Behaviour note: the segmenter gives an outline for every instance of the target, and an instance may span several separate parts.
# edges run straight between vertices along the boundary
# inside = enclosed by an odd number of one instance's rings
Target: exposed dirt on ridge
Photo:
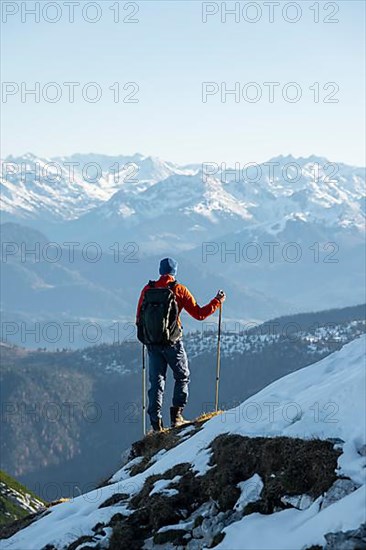
[[[217,437],[211,444],[212,456],[210,462],[211,468],[202,476],[196,476],[189,464],[179,464],[162,474],[148,477],[141,491],[130,499],[129,507],[134,511],[129,517],[122,517],[115,522],[109,548],[115,550],[122,548],[141,549],[146,538],[153,537],[154,543],[169,542],[173,547],[183,544],[182,536],[186,533],[174,528],[163,533],[157,533],[162,526],[174,525],[187,518],[203,504],[211,500],[215,501],[220,511],[225,512],[232,510],[240,494],[237,484],[250,478],[256,473],[262,478],[264,485],[259,501],[246,505],[242,515],[258,512],[268,514],[288,506],[281,501],[281,496],[307,494],[315,498],[323,494],[336,480],[337,461],[340,451],[334,449],[333,442],[316,439],[306,440],[285,437],[267,438],[261,437],[253,438],[243,437],[239,435],[224,434]],[[181,476],[178,482],[170,486],[178,490],[177,494],[166,495],[161,493],[150,494],[155,482],[161,479],[172,479],[176,476]],[[216,545],[222,537],[216,536]]]

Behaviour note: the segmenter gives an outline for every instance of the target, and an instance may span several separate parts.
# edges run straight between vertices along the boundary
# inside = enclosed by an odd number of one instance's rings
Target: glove
[[[226,297],[226,295],[224,291],[223,290],[219,290],[217,293],[216,297],[214,297],[222,303],[225,301]]]

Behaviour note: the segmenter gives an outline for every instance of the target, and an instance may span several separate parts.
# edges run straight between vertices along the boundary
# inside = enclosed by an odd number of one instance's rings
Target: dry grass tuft
[[[155,454],[164,449],[169,450],[181,443],[180,432],[189,426],[193,426],[196,430],[189,433],[192,435],[202,429],[204,423],[223,412],[223,411],[214,412],[209,413],[203,413],[193,421],[173,429],[164,429],[163,431],[159,432],[150,431],[143,439],[136,442],[132,445],[131,453],[129,458],[133,459],[137,457],[142,457],[141,461],[130,469],[130,475],[133,476],[145,471],[149,466],[151,460]]]

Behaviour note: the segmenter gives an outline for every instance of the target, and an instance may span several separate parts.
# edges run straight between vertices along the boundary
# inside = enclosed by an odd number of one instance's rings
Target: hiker
[[[187,358],[182,339],[182,327],[179,315],[183,308],[194,318],[202,321],[215,312],[226,298],[224,291],[218,291],[217,295],[207,305],[200,307],[193,296],[187,288],[176,281],[178,262],[171,258],[165,258],[161,260],[159,269],[160,277],[157,281],[150,281],[143,289],[138,303],[136,320],[138,339],[147,346],[149,361],[149,374],[150,388],[148,393],[149,401],[148,413],[154,431],[161,431],[163,427],[161,412],[167,369],[167,365],[171,367],[175,381],[174,393],[170,410],[171,427],[176,427],[185,423],[182,413],[188,398],[189,371]]]

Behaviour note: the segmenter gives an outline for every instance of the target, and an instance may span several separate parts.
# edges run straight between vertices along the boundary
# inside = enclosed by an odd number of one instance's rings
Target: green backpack
[[[178,282],[173,281],[165,287],[155,287],[155,281],[149,281],[149,288],[145,291],[143,300],[139,315],[139,321],[137,327],[137,338],[145,345],[161,344],[162,345],[173,344],[181,338],[182,332],[180,325],[178,323],[179,309],[173,289]]]

